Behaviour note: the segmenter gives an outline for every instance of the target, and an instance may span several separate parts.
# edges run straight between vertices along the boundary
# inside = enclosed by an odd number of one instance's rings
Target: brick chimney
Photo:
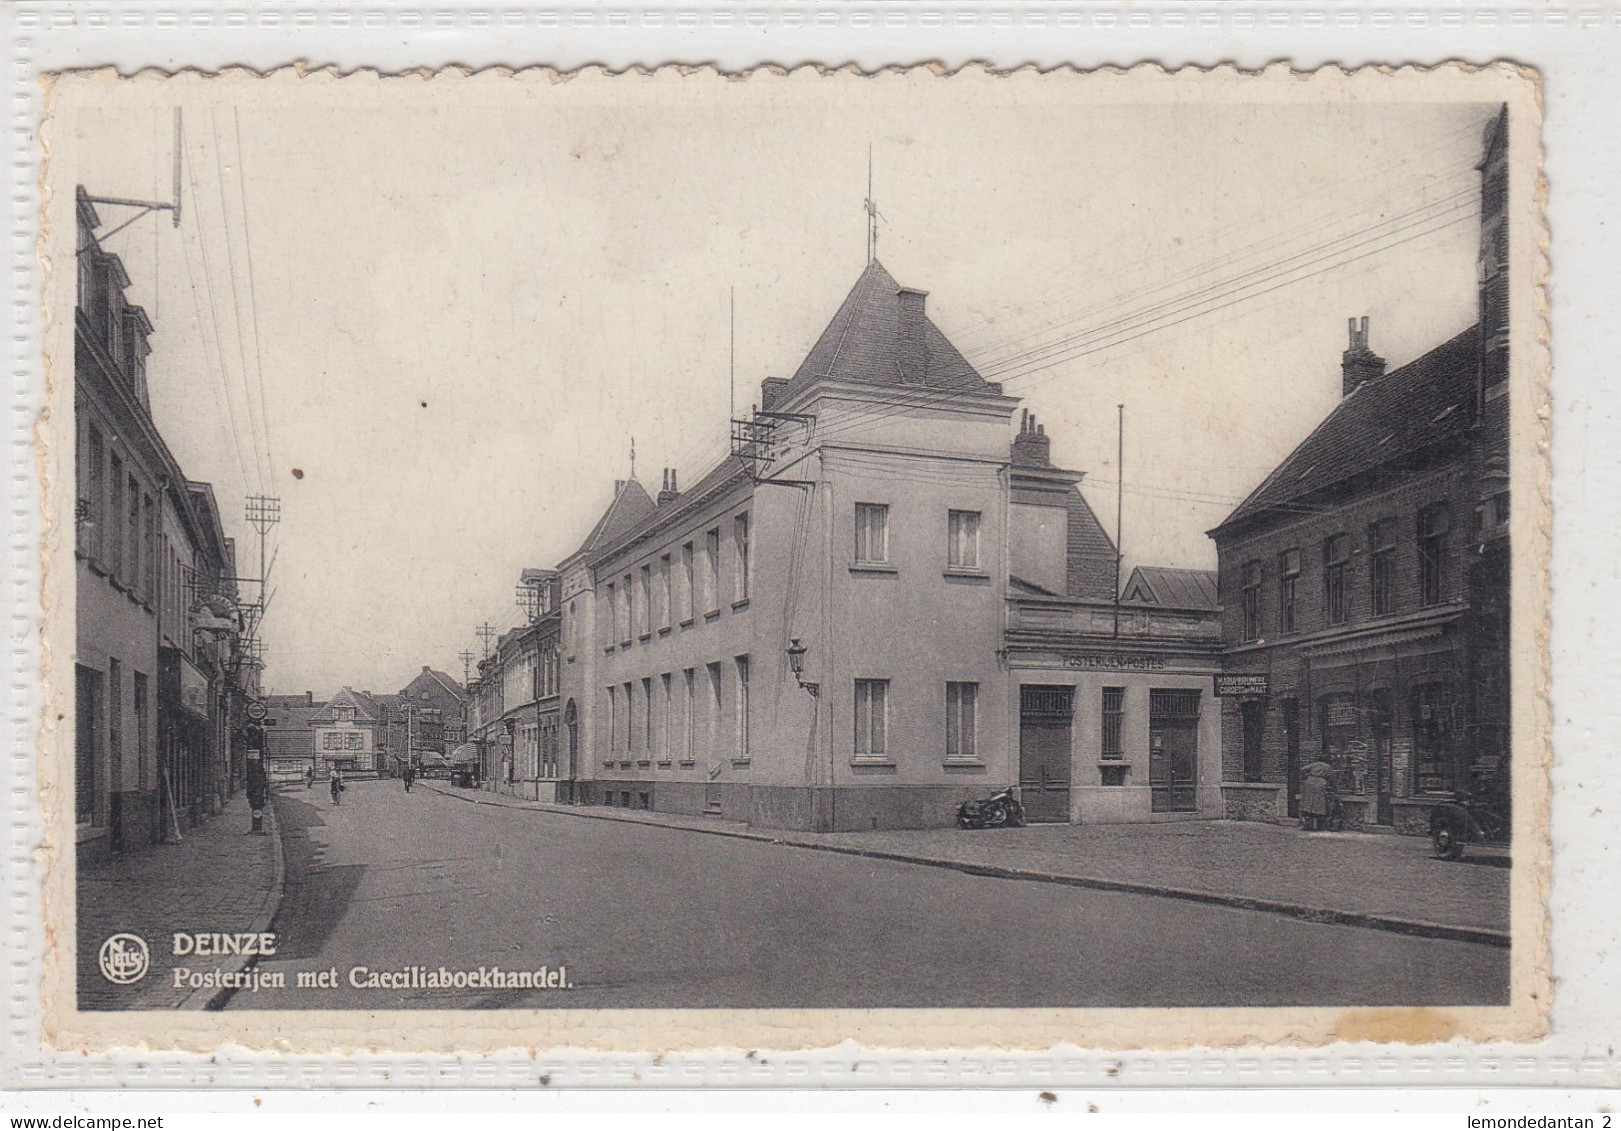
[[[771,377],[761,381],[761,396],[760,409],[767,411],[775,408],[783,392],[789,384],[789,380],[785,378]]]
[[[677,474],[675,468],[664,468],[662,485],[657,497],[657,504],[661,506],[673,501],[679,497],[679,492],[677,484]]]
[[[1011,445],[1011,460],[1014,466],[1031,467],[1051,467],[1050,440],[1045,434],[1044,428],[1028,410],[1022,410],[1020,430]]]
[[[1368,345],[1369,329],[1369,319],[1364,315],[1360,320],[1354,317],[1348,319],[1349,333],[1349,347],[1342,355],[1342,374],[1343,380],[1342,395],[1348,395],[1363,382],[1383,377],[1386,367],[1386,360],[1373,353]]]
[[[925,307],[927,292],[910,288],[901,288],[898,293],[899,315],[899,360],[902,382],[908,384],[924,384],[928,362]]]

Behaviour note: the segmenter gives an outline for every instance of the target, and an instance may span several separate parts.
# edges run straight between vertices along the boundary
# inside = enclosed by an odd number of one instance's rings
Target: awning
[[[478,764],[482,761],[480,751],[477,743],[463,743],[450,754],[449,761],[453,764]]]

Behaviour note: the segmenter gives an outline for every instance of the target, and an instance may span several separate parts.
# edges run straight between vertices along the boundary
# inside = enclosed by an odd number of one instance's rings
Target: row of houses
[[[320,703],[311,692],[266,695],[263,726],[266,767],[276,777],[293,777],[311,774],[324,779],[332,772],[398,775],[409,760],[419,767],[447,759],[465,740],[465,691],[451,676],[425,665],[398,693],[380,694],[346,687]]]
[[[764,379],[753,415],[735,423],[731,454],[684,490],[672,468],[653,495],[633,477],[619,482],[586,540],[555,568],[524,572],[537,595],[527,624],[502,636],[470,687],[468,724],[490,788],[547,800],[720,816],[770,827],[844,830],[949,825],[961,800],[1017,784],[1030,820],[1095,822],[1218,818],[1287,821],[1297,810],[1301,765],[1321,759],[1334,766],[1350,823],[1423,831],[1429,806],[1460,787],[1507,789],[1507,369],[1506,118],[1488,130],[1482,167],[1481,321],[1394,372],[1371,349],[1367,319],[1355,321],[1339,368],[1290,378],[1341,382],[1341,404],[1215,531],[1218,571],[1138,569],[1120,586],[1118,549],[1079,491],[1086,472],[1053,460],[1052,439],[1016,398],[978,373],[928,316],[926,292],[901,284],[874,258],[792,375]]]
[[[244,644],[244,615],[238,598],[236,545],[225,533],[211,484],[187,479],[153,419],[146,380],[152,325],[143,308],[128,301],[129,278],[119,257],[103,249],[95,233],[102,221],[84,188],[77,190],[74,419],[75,501],[74,809],[80,860],[89,861],[174,837],[216,811],[246,780],[245,706],[258,692],[259,662]]]

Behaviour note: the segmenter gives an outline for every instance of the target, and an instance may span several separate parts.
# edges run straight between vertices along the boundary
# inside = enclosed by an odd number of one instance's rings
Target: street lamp
[[[819,693],[819,684],[815,682],[808,682],[803,679],[804,658],[808,650],[797,638],[792,638],[790,644],[786,650],[792,674],[795,676],[798,686],[805,690],[813,697],[817,697]]]

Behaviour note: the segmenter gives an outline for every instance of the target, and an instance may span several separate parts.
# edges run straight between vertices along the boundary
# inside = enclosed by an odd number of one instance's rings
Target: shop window
[[[1446,537],[1449,530],[1449,513],[1444,503],[1423,508],[1418,514],[1418,527],[1421,602],[1426,606],[1440,605],[1444,596]]]
[[[1411,717],[1414,757],[1414,791],[1420,795],[1446,792],[1457,788],[1452,755],[1455,714],[1455,698],[1451,684],[1433,683],[1415,687],[1411,693]]]
[[[1344,624],[1348,617],[1349,538],[1345,535],[1340,534],[1329,537],[1325,543],[1325,601],[1327,620],[1330,625]]]
[[[1371,524],[1368,529],[1368,546],[1370,558],[1370,610],[1372,615],[1379,616],[1393,612],[1395,607],[1396,531],[1394,519],[1385,519]]]
[[[1262,580],[1262,570],[1259,562],[1249,562],[1243,568],[1242,608],[1243,628],[1243,638],[1246,642],[1258,639],[1260,634],[1260,595]]]
[[[1320,716],[1321,758],[1333,768],[1335,787],[1343,792],[1357,792],[1357,778],[1365,769],[1366,742],[1362,732],[1362,721],[1355,696],[1350,694],[1336,694],[1323,697],[1319,700]]]
[[[1104,687],[1102,691],[1101,718],[1102,722],[1102,741],[1100,754],[1103,759],[1120,759],[1124,757],[1123,742],[1124,700],[1125,689],[1121,687]]]
[[[1243,781],[1248,782],[1263,782],[1263,732],[1265,720],[1264,702],[1256,699],[1243,700],[1240,706],[1243,728]]]
[[[1290,633],[1297,630],[1297,584],[1301,569],[1301,555],[1299,549],[1289,549],[1279,555],[1279,609],[1278,616],[1280,633]]]

